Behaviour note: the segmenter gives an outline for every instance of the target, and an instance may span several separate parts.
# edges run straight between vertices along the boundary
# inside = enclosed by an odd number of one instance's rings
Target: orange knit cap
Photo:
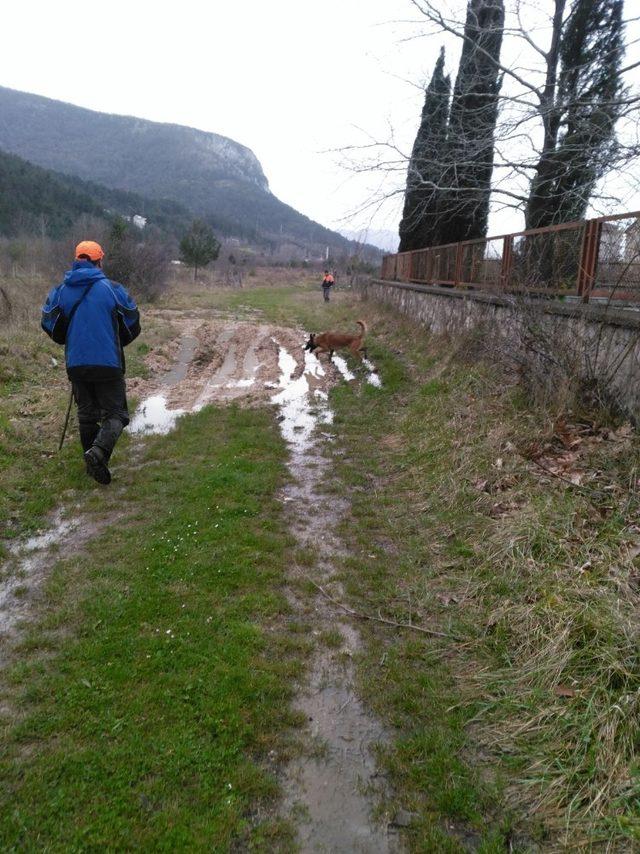
[[[88,256],[91,261],[96,261],[101,260],[104,256],[104,252],[101,246],[96,242],[88,240],[80,242],[76,247],[75,254],[76,261],[82,255]]]

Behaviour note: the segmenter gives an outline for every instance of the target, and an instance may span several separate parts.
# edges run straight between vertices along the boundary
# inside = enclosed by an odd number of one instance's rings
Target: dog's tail
[[[367,327],[366,323],[362,320],[357,320],[355,323],[361,327],[361,337],[364,338],[364,337],[367,332]]]

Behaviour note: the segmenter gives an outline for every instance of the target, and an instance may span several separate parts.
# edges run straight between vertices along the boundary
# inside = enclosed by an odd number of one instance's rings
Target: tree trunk
[[[525,225],[527,229],[539,227],[540,224],[548,224],[547,200],[545,190],[553,179],[557,166],[553,161],[552,156],[556,149],[560,122],[560,111],[556,99],[557,78],[563,18],[567,0],[555,0],[555,9],[553,19],[551,44],[547,54],[545,84],[540,100],[540,110],[544,131],[542,151],[535,172],[525,213]]]
[[[477,238],[485,235],[487,229],[499,94],[502,82],[499,66],[504,24],[504,0],[470,0],[467,9],[463,47],[452,99],[444,158],[447,168],[441,179],[443,188],[439,198],[439,226],[438,242],[442,244]]]

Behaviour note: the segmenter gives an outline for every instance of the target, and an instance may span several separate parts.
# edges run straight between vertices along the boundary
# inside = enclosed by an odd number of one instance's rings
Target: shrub
[[[111,279],[124,285],[133,292],[136,297],[153,300],[167,287],[170,268],[170,256],[169,247],[157,240],[150,240],[143,242],[135,240],[127,223],[118,217],[113,223],[105,244],[105,273]]]

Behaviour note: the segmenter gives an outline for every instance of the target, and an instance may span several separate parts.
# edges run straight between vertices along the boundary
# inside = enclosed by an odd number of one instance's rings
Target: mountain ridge
[[[206,218],[221,234],[264,242],[291,242],[301,247],[328,247],[351,252],[355,246],[348,239],[305,216],[280,200],[270,192],[267,178],[257,157],[248,147],[225,136],[172,123],[161,123],[130,116],[98,112],[42,96],[0,87],[0,148],[44,168],[157,200],[174,200],[196,215]]]

